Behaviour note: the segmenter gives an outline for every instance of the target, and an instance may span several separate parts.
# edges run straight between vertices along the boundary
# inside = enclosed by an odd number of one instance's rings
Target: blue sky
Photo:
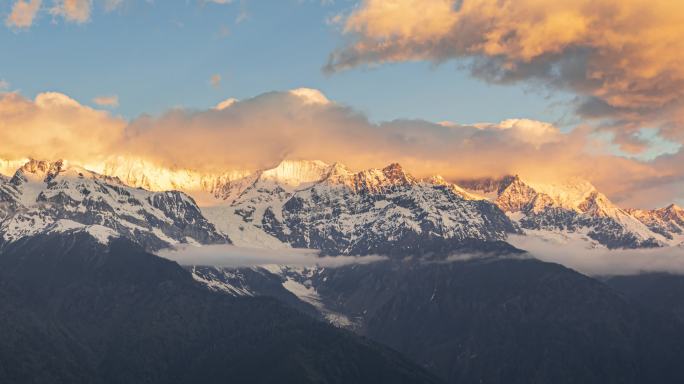
[[[356,2],[339,0],[334,3],[299,0],[262,1],[234,1],[229,4],[204,3],[200,0],[156,1],[125,0],[118,9],[106,13],[101,2],[95,1],[90,21],[82,24],[70,23],[41,11],[30,29],[19,30],[7,27],[0,30],[0,43],[8,53],[0,61],[0,77],[27,97],[46,91],[62,92],[88,105],[97,96],[118,95],[120,105],[113,112],[130,119],[144,113],[157,114],[174,107],[205,109],[228,97],[244,99],[269,91],[308,87],[320,89],[331,99],[366,113],[374,122],[402,118],[418,118],[433,121],[447,120],[465,123],[498,121],[509,118],[528,118],[556,122],[567,114],[562,102],[570,100],[569,96],[558,93],[552,94],[522,86],[496,86],[474,79],[454,62],[447,62],[438,66],[424,62],[411,62],[357,69],[326,76],[321,70],[331,52],[345,41],[338,27],[326,21],[340,13],[349,13]],[[11,12],[11,2],[3,1],[0,10],[3,20]],[[213,87],[210,80],[216,74],[222,79],[219,86]],[[42,7],[50,7],[46,0]]]

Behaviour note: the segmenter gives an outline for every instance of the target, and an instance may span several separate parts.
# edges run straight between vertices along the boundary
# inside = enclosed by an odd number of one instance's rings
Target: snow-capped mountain
[[[500,208],[519,223],[521,227],[530,232],[551,232],[581,236],[610,248],[631,248],[656,247],[668,244],[667,239],[658,232],[655,232],[629,211],[618,207],[588,182],[583,180],[573,180],[560,184],[543,184],[527,182],[516,176],[508,176],[498,179],[490,179],[459,182],[468,190],[490,198]]]
[[[17,170],[11,178],[3,177],[0,181],[0,242],[12,242],[21,238],[41,233],[84,230],[96,237],[122,236],[132,239],[147,248],[154,250],[180,243],[206,244],[211,243],[226,243],[228,239],[203,217],[200,210],[192,198],[180,191],[152,192],[127,186],[116,178],[101,175],[62,161],[51,162],[31,160]]]
[[[433,180],[419,180],[407,173],[396,163],[382,169],[375,169],[353,172],[340,164],[329,165],[322,162],[297,162],[285,161],[275,168],[226,185],[226,190],[239,187],[241,191],[228,193],[225,200],[228,207],[205,208],[204,213],[237,243],[243,241],[264,243],[278,241],[295,247],[320,249],[325,254],[365,255],[370,254],[399,255],[413,255],[448,252],[458,249],[470,248],[480,250],[510,248],[505,242],[508,233],[517,233],[515,225],[493,204],[483,199],[472,199],[458,187]]]
[[[506,243],[508,234],[521,232],[557,239],[582,239],[592,247],[631,248],[677,245],[683,243],[682,209],[675,206],[653,211],[630,210],[619,208],[587,181],[575,180],[560,184],[533,183],[515,176],[450,183],[438,176],[422,179],[415,178],[396,163],[381,169],[353,171],[338,163],[285,160],[275,167],[261,170],[229,171],[212,174],[188,170],[159,168],[146,161],[123,158],[114,158],[97,165],[81,167],[59,163],[30,162],[15,174],[0,178],[0,214],[3,236],[8,240],[45,229],[60,220],[74,221],[58,223],[64,228],[73,228],[75,223],[83,225],[101,224],[127,236],[151,237],[149,246],[156,248],[180,242],[212,243],[228,238],[237,245],[269,248],[298,247],[319,249],[326,254],[364,255],[369,254],[409,255],[448,252],[459,249],[497,250]],[[56,211],[37,209],[47,203],[63,207]],[[79,210],[93,210],[105,213],[80,215]],[[3,170],[17,162],[2,162]],[[162,192],[166,188],[185,192]]]
[[[101,174],[117,178],[127,185],[132,187],[155,191],[177,190],[192,194],[195,200],[200,200],[206,203],[214,199],[221,199],[229,197],[230,190],[239,189],[230,187],[233,181],[244,180],[255,173],[251,170],[236,170],[214,173],[183,169],[171,169],[157,166],[150,162],[142,159],[122,157],[112,157],[103,162],[84,166],[86,168]]]
[[[629,213],[638,219],[654,232],[659,234],[672,241],[680,244],[684,244],[684,209],[672,203],[669,207],[652,210],[629,210]]]

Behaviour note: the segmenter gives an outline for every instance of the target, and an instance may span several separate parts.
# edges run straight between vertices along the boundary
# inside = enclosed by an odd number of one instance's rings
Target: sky
[[[342,161],[358,169],[398,161],[420,176],[438,173],[452,179],[517,173],[535,179],[586,177],[620,204],[650,208],[684,200],[684,57],[684,4],[665,0],[179,0],[0,0],[0,47],[0,131],[6,145],[0,147],[0,158],[63,157],[88,163],[113,154],[141,157],[165,167],[205,168],[209,171],[267,166],[286,158],[318,158],[328,161]],[[240,101],[218,111],[214,106],[231,97]]]
[[[319,89],[330,98],[362,111],[375,121],[405,118],[472,123],[520,117],[555,121],[563,117],[563,111],[553,106],[548,93],[525,86],[493,86],[473,78],[465,71],[459,71],[456,63],[404,63],[371,69],[367,68],[332,75],[322,72],[331,52],[344,44],[345,38],[330,20],[353,9],[355,1],[326,2],[297,0],[266,1],[258,0],[217,4],[200,0],[155,1],[123,0],[115,10],[106,11],[106,2],[94,0],[89,20],[82,23],[69,22],[46,11],[38,12],[30,28],[6,27],[0,34],[0,44],[8,53],[0,61],[0,77],[29,98],[46,91],[58,91],[91,106],[95,97],[117,95],[119,104],[114,112],[130,119],[144,113],[158,114],[172,107],[208,108],[229,97],[243,99],[267,92],[305,87]],[[0,11],[5,21],[12,10],[12,1],[3,1]],[[50,0],[43,0],[41,7],[48,9],[53,6]],[[212,86],[211,78],[220,75],[220,81]]]

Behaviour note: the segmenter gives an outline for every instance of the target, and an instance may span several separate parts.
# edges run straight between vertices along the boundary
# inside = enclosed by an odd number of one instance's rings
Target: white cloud
[[[326,105],[330,104],[330,100],[320,91],[316,89],[306,88],[300,88],[289,91],[292,95],[296,96],[302,99],[305,104],[315,104]]]
[[[604,248],[588,248],[587,243],[580,241],[570,242],[561,244],[532,236],[512,236],[511,241],[515,246],[525,250],[539,260],[557,263],[586,274],[596,276],[629,275],[644,273],[657,272],[684,274],[684,247],[671,247],[647,249],[633,249],[611,250]]]
[[[234,98],[228,98],[218,103],[214,108],[216,110],[222,110],[226,109],[230,107],[239,101],[240,100],[238,100]]]
[[[483,129],[494,129],[507,130],[513,134],[518,140],[531,144],[538,148],[542,145],[552,143],[558,142],[562,140],[562,135],[559,129],[552,124],[545,122],[527,119],[507,119],[497,124],[487,123],[475,124],[475,127]]]
[[[183,246],[176,249],[159,251],[158,255],[177,262],[182,265],[200,265],[226,267],[246,267],[267,265],[314,266],[334,267],[352,264],[364,264],[386,260],[386,258],[378,256],[365,256],[361,257],[353,256],[319,257],[317,250],[288,248],[282,249],[266,249],[239,247],[231,245],[210,245],[201,247],[191,246]]]

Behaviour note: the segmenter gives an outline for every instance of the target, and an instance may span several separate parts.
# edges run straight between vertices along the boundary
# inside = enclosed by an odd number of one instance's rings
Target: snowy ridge
[[[103,225],[125,236],[139,237],[153,249],[180,243],[204,244],[231,239],[236,245],[277,249],[291,246],[320,249],[327,254],[412,254],[448,252],[462,247],[505,242],[509,233],[518,233],[521,228],[534,235],[547,231],[552,237],[585,238],[589,242],[612,248],[632,248],[676,245],[684,243],[683,209],[675,206],[651,211],[621,209],[587,181],[575,179],[559,184],[529,182],[516,176],[451,183],[438,176],[422,179],[415,178],[399,165],[353,171],[339,163],[287,160],[270,169],[208,173],[159,167],[145,160],[117,157],[92,166],[82,167],[64,162],[27,162],[9,176],[0,178],[0,227],[5,242],[43,230],[62,218],[88,225]],[[181,192],[150,192],[146,190],[176,189],[189,193],[193,198]],[[0,162],[9,168],[17,162]]]
[[[329,165],[321,161],[296,161],[284,160],[277,167],[261,172],[260,180],[274,182],[283,185],[294,187],[300,187],[305,184],[318,182],[324,179],[329,174]]]
[[[667,207],[659,209],[649,210],[630,210],[628,212],[639,220],[651,230],[656,233],[660,234],[668,239],[673,243],[679,245],[684,244],[684,209],[674,204],[672,204]]]
[[[316,288],[314,283],[327,269],[323,267],[308,267],[281,265],[266,265],[257,267],[241,268],[203,267],[196,266],[188,267],[195,280],[210,290],[233,296],[265,296],[278,297],[282,300],[300,301],[309,306],[320,318],[337,327],[353,329],[359,326],[356,321],[333,309],[319,293]]]
[[[155,250],[180,243],[198,244],[228,242],[227,238],[218,232],[201,214],[193,199],[180,192],[151,192],[126,186],[117,178],[104,176],[77,166],[72,166],[62,161],[51,162],[31,160],[17,170],[11,179],[3,181],[0,185],[0,230],[3,242],[12,242],[23,237],[51,231],[70,231],[80,228],[97,237],[112,234],[101,229],[107,228],[120,236],[127,237],[149,249]]]
[[[328,254],[362,255],[375,253],[386,254],[401,254],[443,252],[463,246],[468,243],[505,241],[507,233],[516,232],[516,228],[496,206],[440,179],[418,180],[406,172],[396,163],[383,168],[352,172],[339,163],[330,165],[320,162],[285,162],[275,169],[261,172],[238,195],[226,208],[204,208],[205,215],[240,245],[257,246],[236,239],[255,238],[271,243],[271,238],[295,247],[319,249]]]
[[[60,219],[48,227],[45,232],[48,233],[72,233],[83,232],[88,234],[98,241],[100,244],[107,245],[112,238],[118,238],[119,234],[112,229],[99,225],[86,225],[69,220],[64,219]]]
[[[154,191],[180,190],[203,198],[210,203],[212,199],[223,197],[230,194],[231,188],[227,187],[234,181],[247,178],[255,173],[247,170],[238,170],[219,173],[210,173],[184,169],[172,169],[158,166],[146,160],[122,157],[115,157],[98,164],[90,164],[85,167],[101,174],[118,178],[128,186]],[[202,191],[208,196],[200,196]]]
[[[500,179],[490,179],[461,182],[464,186],[474,193],[494,195],[494,202],[505,212],[519,223],[521,227],[532,233],[539,235],[541,231],[583,235],[599,244],[611,248],[631,248],[654,247],[670,245],[667,238],[660,233],[655,232],[630,212],[615,205],[586,180],[575,179],[559,184],[547,184],[526,182],[517,176],[507,176]]]
[[[255,296],[249,286],[249,281],[245,274],[239,270],[234,270],[218,268],[205,268],[193,266],[190,270],[194,280],[202,284],[211,290],[235,296]]]

